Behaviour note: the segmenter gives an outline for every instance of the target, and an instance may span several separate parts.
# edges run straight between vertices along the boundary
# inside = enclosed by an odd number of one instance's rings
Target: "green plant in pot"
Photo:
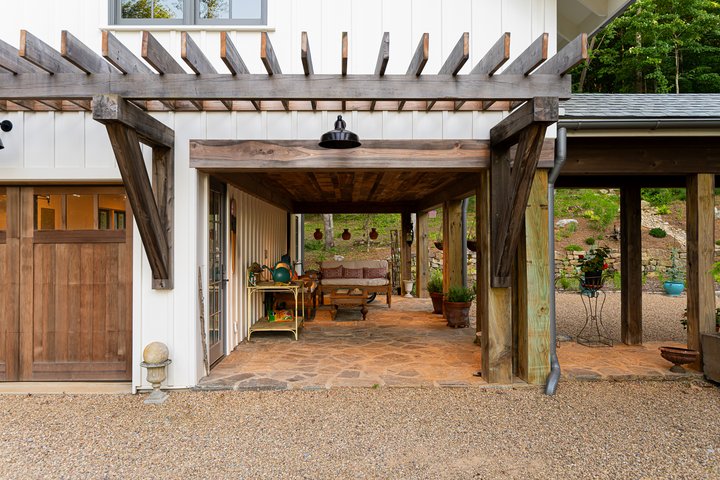
[[[432,300],[434,314],[443,314],[443,285],[442,271],[438,269],[432,269],[429,280],[427,283],[427,289]]]
[[[715,313],[715,332],[720,332],[720,308],[716,308]],[[687,330],[687,324],[688,326],[687,317],[687,307],[684,311],[684,312],[680,321],[682,325],[684,330]]]
[[[443,304],[443,309],[448,326],[455,328],[464,328],[469,326],[469,311],[476,294],[475,289],[464,287],[451,287],[445,296]]]
[[[667,279],[663,284],[666,294],[670,296],[678,296],[684,291],[684,269],[679,264],[679,255],[677,249],[673,248],[671,251],[671,266],[664,271]]]

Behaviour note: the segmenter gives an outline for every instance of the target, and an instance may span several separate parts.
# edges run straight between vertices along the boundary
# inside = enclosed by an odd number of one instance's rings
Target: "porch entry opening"
[[[225,213],[226,185],[212,178],[210,180],[208,220],[208,250],[209,254],[208,263],[208,327],[209,361],[211,366],[225,355],[226,315],[226,278]]]

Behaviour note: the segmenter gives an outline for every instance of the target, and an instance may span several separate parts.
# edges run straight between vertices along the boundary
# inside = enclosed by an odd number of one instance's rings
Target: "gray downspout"
[[[545,393],[548,395],[554,395],[561,373],[560,366],[557,355],[556,342],[557,344],[555,290],[555,259],[554,250],[555,246],[554,223],[554,201],[555,193],[554,184],[566,160],[567,152],[567,129],[562,127],[558,128],[555,149],[555,161],[554,166],[549,175],[548,180],[549,255],[550,283],[549,287],[550,297],[549,307],[550,327],[550,365],[551,369],[547,379]]]
[[[462,237],[461,254],[463,260],[461,264],[461,275],[463,287],[468,287],[467,260],[467,212],[469,200],[468,198],[464,198],[461,202],[461,209],[462,213],[461,220],[461,239]]]

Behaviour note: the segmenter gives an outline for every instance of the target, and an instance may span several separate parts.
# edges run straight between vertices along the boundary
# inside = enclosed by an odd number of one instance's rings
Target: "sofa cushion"
[[[383,279],[387,277],[387,268],[370,268],[367,267],[363,268],[363,278],[370,279],[383,278]]]
[[[383,268],[381,267],[388,268],[388,260],[344,260],[340,261],[334,260],[328,260],[321,263],[321,268],[334,268],[339,266],[343,266],[346,268],[354,269],[355,268]]]
[[[375,278],[371,279],[363,278],[339,278],[337,279],[323,279],[321,284],[325,287],[330,286],[382,286],[390,284],[387,278]]]
[[[363,278],[364,269],[362,268],[345,268],[343,265],[343,278]]]
[[[343,274],[343,266],[338,266],[333,268],[329,268],[323,267],[322,270],[322,276],[323,280],[330,279],[338,279],[342,278]]]

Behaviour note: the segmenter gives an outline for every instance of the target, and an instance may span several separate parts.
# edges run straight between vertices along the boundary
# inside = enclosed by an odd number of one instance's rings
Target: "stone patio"
[[[432,307],[429,299],[408,299],[394,296],[392,309],[388,309],[383,301],[378,300],[368,305],[367,321],[362,321],[360,311],[340,310],[336,322],[330,319],[329,306],[319,309],[314,319],[306,323],[297,342],[286,332],[264,332],[253,334],[252,341],[242,343],[213,369],[210,375],[202,379],[196,388],[202,390],[271,390],[302,389],[311,390],[341,387],[491,387],[482,378],[472,375],[480,369],[480,347],[474,343],[475,322],[473,317],[470,328],[460,329],[448,328],[442,316],[430,314]],[[681,345],[676,342],[653,343],[639,346],[588,347],[569,341],[559,343],[558,353],[564,379],[587,380],[615,380],[646,379],[667,380],[700,376],[698,372],[676,374],[669,372],[670,363],[659,357],[658,345]],[[514,386],[525,385],[520,380]]]

